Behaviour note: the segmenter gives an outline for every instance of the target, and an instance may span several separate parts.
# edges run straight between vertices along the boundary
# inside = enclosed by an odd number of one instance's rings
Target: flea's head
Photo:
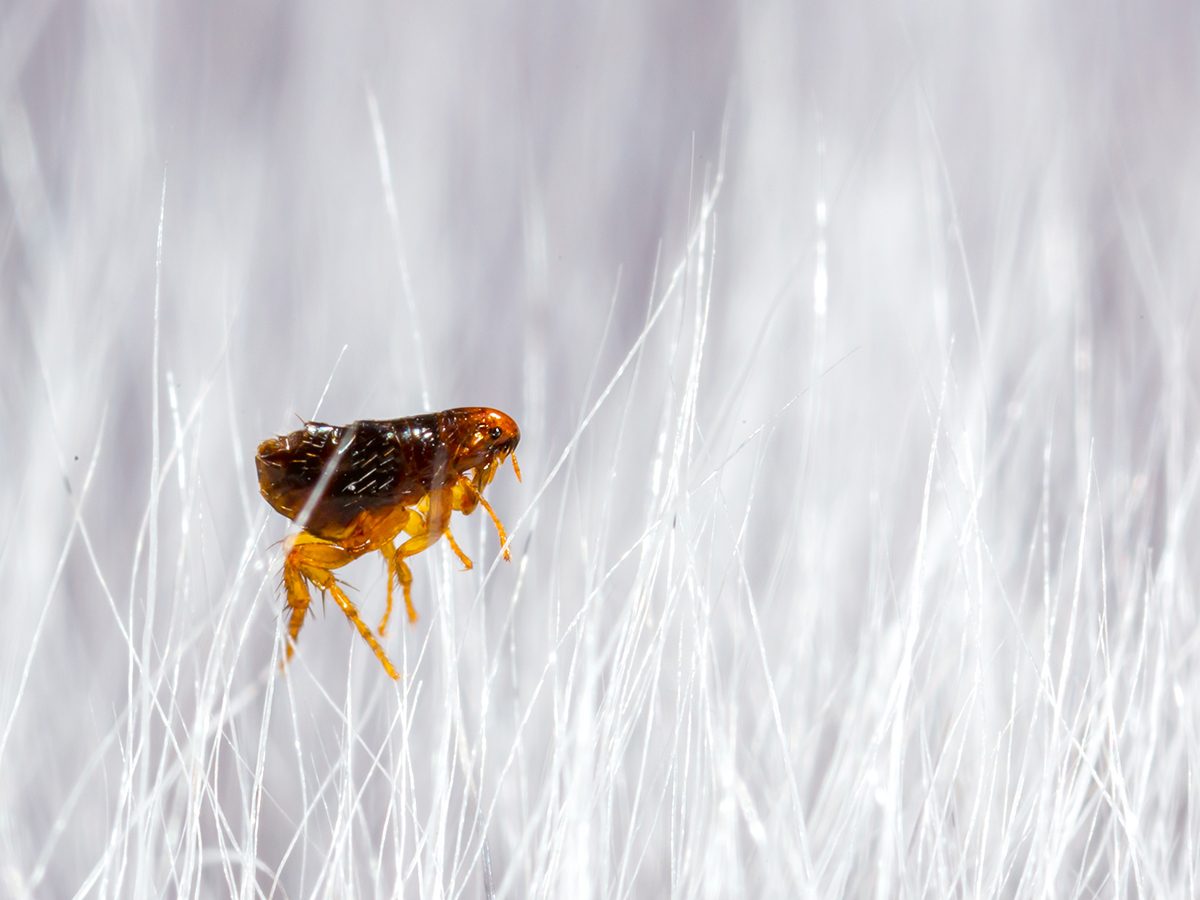
[[[492,471],[513,454],[520,440],[520,431],[515,421],[505,413],[494,409],[482,407],[474,407],[451,410],[444,414],[449,418],[454,435],[455,457],[457,468],[462,471],[483,467]]]

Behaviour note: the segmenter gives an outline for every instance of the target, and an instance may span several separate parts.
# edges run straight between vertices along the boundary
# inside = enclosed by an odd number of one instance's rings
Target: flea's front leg
[[[498,516],[491,505],[483,495],[479,487],[466,477],[460,477],[454,488],[454,494],[455,508],[460,509],[465,515],[473,511],[476,505],[482,505],[491,519],[497,531],[504,558],[507,562],[511,560],[506,532]]]

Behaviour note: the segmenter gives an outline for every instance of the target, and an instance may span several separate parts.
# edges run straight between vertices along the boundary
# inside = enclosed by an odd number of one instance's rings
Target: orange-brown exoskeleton
[[[308,584],[330,594],[394,680],[400,677],[392,663],[331,572],[367,553],[379,551],[387,563],[387,607],[377,631],[383,636],[391,614],[394,579],[401,584],[409,622],[418,619],[411,597],[412,574],[405,560],[432,546],[442,535],[468,570],[473,564],[454,540],[449,527],[453,511],[469,514],[482,504],[497,529],[505,560],[509,558],[505,529],[482,493],[509,456],[519,481],[520,473],[514,452],[521,435],[513,418],[492,408],[470,407],[389,420],[364,420],[340,427],[309,421],[304,428],[260,443],[255,457],[261,494],[276,511],[297,522],[302,530],[287,539],[283,576],[290,615],[286,656],[290,659],[311,600]],[[397,546],[394,539],[403,534],[407,537]]]

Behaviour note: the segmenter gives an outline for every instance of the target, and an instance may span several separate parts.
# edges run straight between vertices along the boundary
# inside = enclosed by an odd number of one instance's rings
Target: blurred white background
[[[361,4],[6,0],[0,11],[0,892],[12,897],[1198,897],[1197,434],[1197,285],[1200,281],[1200,12],[1193,4],[872,3]],[[477,403],[502,408],[521,422],[523,486],[503,472],[488,494],[513,534],[514,563],[498,565],[495,534],[481,515],[455,526],[477,568],[464,574],[444,545],[416,560],[417,626],[394,627],[385,644],[406,677],[393,685],[334,606],[310,619],[288,674],[278,675],[282,520],[256,495],[254,446],[305,417],[340,423]],[[377,556],[343,570],[369,623],[382,612],[385,570]]]

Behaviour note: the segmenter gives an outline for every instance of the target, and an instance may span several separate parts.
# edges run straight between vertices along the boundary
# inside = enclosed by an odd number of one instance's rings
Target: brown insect
[[[311,600],[308,584],[330,594],[394,680],[400,677],[376,638],[331,572],[367,553],[379,551],[388,565],[387,607],[377,632],[384,636],[392,609],[394,579],[401,584],[409,622],[418,619],[411,597],[412,574],[405,560],[427,549],[445,535],[450,546],[468,570],[473,564],[455,541],[449,527],[452,511],[468,514],[482,504],[497,529],[505,560],[509,559],[505,529],[482,492],[510,455],[518,481],[521,477],[514,451],[521,436],[516,422],[503,412],[483,407],[470,407],[389,420],[363,420],[342,427],[307,421],[304,428],[260,443],[255,457],[261,494],[275,510],[300,524],[301,531],[287,539],[283,578],[290,615],[286,656],[290,660]],[[403,533],[408,537],[397,547],[394,540]]]

